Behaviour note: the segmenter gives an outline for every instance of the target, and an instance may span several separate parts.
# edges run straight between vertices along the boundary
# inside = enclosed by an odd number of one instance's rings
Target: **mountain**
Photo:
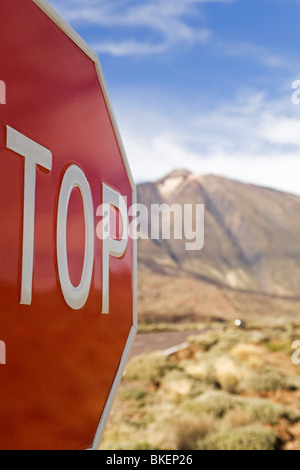
[[[284,300],[294,307],[300,298],[300,197],[271,189],[243,183],[215,175],[199,175],[183,170],[176,170],[158,181],[137,185],[138,202],[145,205],[151,214],[151,204],[204,204],[205,215],[204,234],[204,247],[199,251],[186,251],[185,246],[187,240],[139,240],[139,269],[142,282],[140,300],[143,312],[148,312],[147,301],[151,302],[144,291],[149,288],[152,307],[157,300],[158,290],[153,288],[153,282],[165,287],[178,284],[172,292],[160,294],[164,299],[164,312],[178,308],[171,303],[177,298],[179,304],[185,296],[182,291],[179,299],[180,285],[186,285],[187,291],[191,294],[186,305],[190,303],[193,290],[195,299],[194,306],[187,309],[190,313],[195,311],[210,314],[216,311],[216,303],[221,302],[221,314],[229,301],[228,309],[235,315],[241,310],[235,308],[230,298],[240,299],[244,296],[260,299],[277,299],[279,303]],[[200,304],[211,292],[212,300],[210,307],[200,309]],[[174,220],[172,228],[177,226]],[[182,305],[180,311],[185,312]]]

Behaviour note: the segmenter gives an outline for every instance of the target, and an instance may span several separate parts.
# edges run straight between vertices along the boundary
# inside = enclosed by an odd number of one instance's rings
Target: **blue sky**
[[[292,81],[300,79],[300,0],[50,0],[50,2],[98,54],[134,178],[138,182],[158,179],[175,168],[185,168],[198,173],[212,173],[300,194],[300,106],[292,103]]]

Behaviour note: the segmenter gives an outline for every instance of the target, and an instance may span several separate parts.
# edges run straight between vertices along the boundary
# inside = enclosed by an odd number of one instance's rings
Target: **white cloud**
[[[295,67],[291,61],[286,56],[284,57],[278,54],[273,53],[261,46],[242,41],[234,43],[228,42],[224,42],[218,41],[215,46],[219,53],[224,56],[231,57],[243,58],[246,60],[253,60],[258,63],[271,67],[282,67],[295,69]]]
[[[249,59],[270,67],[291,67],[291,63],[285,58],[271,52],[258,45],[245,42],[230,43],[219,40],[205,23],[202,17],[202,5],[211,3],[228,4],[236,3],[242,0],[58,0],[53,0],[52,3],[62,15],[69,22],[76,28],[83,26],[101,26],[114,33],[111,40],[110,34],[105,38],[97,39],[90,45],[97,53],[106,53],[117,56],[137,56],[163,53],[181,44],[186,45],[205,44],[212,43],[215,53],[227,56]],[[197,20],[198,26],[191,26],[191,20]],[[152,37],[148,41],[144,38],[147,33]],[[122,34],[119,32],[122,27]]]
[[[206,44],[211,36],[210,29],[201,25],[201,12],[197,4],[209,3],[213,1],[219,3],[231,3],[235,0],[142,0],[61,0],[52,2],[65,19],[76,27],[84,25],[96,25],[109,28],[112,32],[115,28],[116,34],[113,40],[102,39],[91,45],[98,52],[105,52],[114,55],[130,55],[153,54],[164,52],[180,43],[187,44]],[[148,32],[151,36],[150,40],[141,39],[139,33]],[[191,26],[190,20],[196,18],[200,19],[199,26]],[[124,28],[120,39],[119,27]]]
[[[277,116],[266,114],[262,123],[262,127],[260,131],[261,134],[269,143],[274,144],[292,146],[299,147],[300,150],[300,119],[295,117],[290,117],[283,115]]]
[[[98,53],[108,53],[117,56],[140,55],[145,55],[162,53],[167,51],[177,43],[180,39],[179,31],[177,31],[177,35],[172,35],[166,34],[162,40],[158,42],[146,42],[130,39],[132,40],[116,41],[104,41],[92,44],[93,49]],[[200,31],[199,30],[197,35],[190,35],[190,42],[197,42],[203,44],[207,42],[211,35],[210,30],[204,29]]]
[[[150,113],[141,109],[133,114],[138,116],[136,121],[132,114],[131,119],[123,118],[122,108],[119,112],[119,123],[125,146],[134,177],[137,182],[158,179],[175,168],[186,168],[197,173],[209,173],[222,175],[231,178],[298,194],[300,195],[300,108],[285,100],[269,101],[261,92],[247,97],[238,96],[235,103],[225,104],[207,112],[183,115],[178,119],[175,115]]]
[[[107,53],[116,56],[141,55],[146,55],[160,53],[165,52],[169,47],[167,41],[155,44],[151,43],[139,42],[135,40],[128,40],[126,41],[118,41],[120,42],[112,41],[104,41],[97,43],[93,43],[93,49],[98,53]]]

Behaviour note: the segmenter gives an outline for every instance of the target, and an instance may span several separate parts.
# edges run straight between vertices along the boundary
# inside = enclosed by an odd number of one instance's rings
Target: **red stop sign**
[[[5,84],[5,99],[0,106],[0,151],[1,173],[0,196],[0,352],[5,349],[5,363],[0,365],[0,449],[85,449],[98,447],[136,330],[136,243],[128,236],[129,226],[128,209],[135,201],[135,189],[112,110],[97,57],[44,0],[10,0],[1,2],[0,31],[1,82]],[[120,218],[118,235],[111,219],[112,209]]]

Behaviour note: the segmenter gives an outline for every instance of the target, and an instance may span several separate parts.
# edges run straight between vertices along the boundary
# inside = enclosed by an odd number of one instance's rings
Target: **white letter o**
[[[62,183],[59,196],[57,219],[57,258],[60,283],[64,298],[67,304],[74,310],[79,310],[85,305],[90,291],[94,259],[94,210],[91,190],[88,182],[82,170],[77,165],[72,165],[66,171]],[[67,255],[67,217],[69,201],[72,190],[77,187],[80,191],[83,202],[85,226],[85,246],[84,261],[81,280],[78,286],[74,287],[70,280]]]

